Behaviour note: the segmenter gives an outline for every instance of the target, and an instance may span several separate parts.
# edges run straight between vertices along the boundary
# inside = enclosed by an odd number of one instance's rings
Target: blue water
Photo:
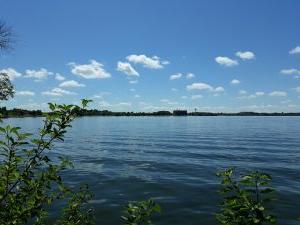
[[[140,200],[152,197],[162,206],[163,212],[154,218],[155,225],[207,225],[216,224],[214,214],[218,211],[219,197],[217,193],[219,181],[215,175],[218,170],[235,165],[240,172],[250,169],[258,169],[271,174],[273,178],[273,184],[277,191],[277,199],[273,209],[279,217],[279,224],[288,225],[297,224],[294,219],[300,217],[300,117],[84,117],[76,120],[66,137],[65,142],[57,144],[54,151],[56,155],[62,154],[71,157],[75,165],[75,170],[69,171],[64,175],[70,184],[88,183],[95,195],[92,204],[96,212],[97,224],[113,225],[120,224],[120,216],[123,206],[130,200]],[[28,131],[36,132],[43,122],[40,118],[26,118],[22,119],[10,119],[6,121],[23,127]],[[53,208],[51,216],[55,217],[56,212]]]

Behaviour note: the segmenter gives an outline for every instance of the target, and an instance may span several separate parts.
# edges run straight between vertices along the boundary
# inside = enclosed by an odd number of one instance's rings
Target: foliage
[[[217,219],[221,225],[255,225],[272,224],[276,222],[275,217],[268,212],[267,208],[267,204],[272,201],[271,194],[275,190],[270,187],[271,176],[265,173],[257,172],[250,172],[245,175],[238,178],[234,176],[234,168],[230,168],[217,174],[221,179],[221,183],[222,187],[220,192],[224,197],[223,201],[221,205],[221,212],[217,215]]]
[[[0,73],[0,100],[8,100],[9,98],[14,96],[14,87],[11,82],[8,75],[5,73]]]
[[[150,219],[153,213],[156,213],[161,211],[160,206],[152,200],[150,198],[150,200],[132,203],[129,203],[126,207],[124,211],[124,216],[122,216],[123,222],[124,220],[124,225],[148,225],[152,224],[151,220]]]
[[[56,224],[54,225],[89,225],[94,224],[94,219],[93,210],[88,208],[87,204],[90,199],[91,201],[92,195],[88,189],[88,185],[85,185],[80,187],[80,191],[79,192],[74,194],[73,197],[69,200],[68,204],[64,210],[63,213],[62,218],[58,220]]]
[[[13,33],[11,27],[7,26],[3,21],[0,21],[0,50],[6,50],[11,48],[12,47],[11,45],[13,41]]]
[[[23,224],[30,222],[41,225],[47,216],[46,207],[54,202],[55,200],[65,198],[75,193],[71,189],[67,188],[61,179],[60,172],[71,166],[70,161],[62,157],[59,162],[52,161],[47,154],[52,148],[55,141],[63,141],[67,129],[76,116],[75,112],[80,107],[73,105],[58,105],[49,103],[49,107],[51,111],[45,118],[43,127],[40,131],[38,137],[34,138],[31,134],[21,132],[21,128],[8,125],[0,128],[0,132],[3,139],[0,142],[1,163],[0,168],[0,224],[13,225]],[[84,212],[85,207],[80,206],[89,199],[88,189],[82,188],[79,193],[76,193],[71,199],[61,221],[70,216],[74,219],[72,224],[84,224],[89,214]],[[87,106],[88,100],[82,100],[83,107]]]

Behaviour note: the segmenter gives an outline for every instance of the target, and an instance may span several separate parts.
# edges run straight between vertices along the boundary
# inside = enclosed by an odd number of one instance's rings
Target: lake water
[[[273,210],[279,215],[279,224],[288,225],[297,224],[294,219],[300,217],[300,117],[82,117],[73,122],[73,127],[66,136],[65,143],[56,145],[55,154],[62,154],[70,156],[74,162],[76,169],[66,173],[65,177],[70,184],[88,183],[95,195],[92,203],[96,211],[97,224],[112,225],[120,224],[120,214],[124,205],[130,200],[140,200],[152,197],[162,206],[162,213],[154,218],[154,225],[207,225],[216,224],[214,215],[218,210],[219,197],[217,193],[219,182],[215,174],[218,170],[231,166],[236,166],[239,171],[254,169],[265,171],[273,176],[273,184],[277,190],[277,200]],[[10,119],[5,121],[24,127],[26,131],[35,132],[41,126],[42,118],[26,118],[22,119]],[[53,216],[57,212],[53,209]]]

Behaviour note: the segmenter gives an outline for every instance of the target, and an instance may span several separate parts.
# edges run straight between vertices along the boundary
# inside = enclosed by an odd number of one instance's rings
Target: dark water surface
[[[161,204],[163,212],[154,219],[156,225],[207,225],[216,224],[214,215],[218,210],[219,197],[217,193],[218,187],[218,180],[215,175],[216,171],[231,166],[236,166],[239,170],[258,169],[270,173],[273,177],[273,183],[277,190],[277,201],[273,208],[279,216],[279,224],[298,224],[293,220],[300,216],[300,117],[83,117],[75,121],[63,144],[58,144],[54,153],[68,155],[74,160],[75,169],[64,174],[70,184],[88,183],[95,194],[92,203],[96,211],[97,224],[108,225],[115,225],[120,224],[120,212],[128,200],[141,200],[151,197]],[[26,118],[22,119],[10,119],[5,121],[23,127],[27,131],[36,132],[42,123],[40,118]],[[52,216],[57,212],[54,208]]]

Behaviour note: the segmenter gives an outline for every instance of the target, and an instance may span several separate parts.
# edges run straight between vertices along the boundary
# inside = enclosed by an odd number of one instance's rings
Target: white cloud
[[[213,89],[213,87],[205,83],[194,83],[190,85],[186,85],[188,86],[186,87],[188,91],[197,90],[208,90],[212,91]]]
[[[246,96],[247,92],[246,92],[242,90],[238,93],[242,96],[238,97],[238,99],[253,99],[259,97],[261,97],[265,95],[265,93],[261,91],[258,91],[253,94]]]
[[[16,94],[18,96],[33,96],[36,94],[34,92],[30,91],[17,91]]]
[[[106,96],[110,95],[112,93],[108,92],[101,92],[98,94],[96,94],[92,96],[92,98],[97,99],[102,99]]]
[[[74,80],[69,80],[71,81],[65,81],[60,84],[59,87],[70,88],[81,87],[85,87],[85,85],[78,82]]]
[[[99,104],[100,107],[108,108],[113,106],[112,105],[106,101],[100,101]]]
[[[244,90],[240,90],[239,93],[239,95],[246,95],[247,93],[248,92]]]
[[[299,54],[300,52],[300,46],[296,46],[295,48],[290,50],[289,53],[290,54]]]
[[[226,90],[222,87],[218,87],[214,89],[214,92],[224,92]]]
[[[116,106],[124,106],[128,107],[132,105],[132,103],[130,102],[121,102],[115,105]]]
[[[233,79],[230,83],[234,85],[236,85],[240,84],[240,81],[236,79]]]
[[[283,69],[279,72],[281,72],[281,74],[290,75],[300,75],[300,70],[292,68],[293,69]]]
[[[136,98],[140,98],[140,95],[137,94],[133,96]]]
[[[283,97],[287,96],[287,93],[283,91],[274,91],[268,94],[271,96],[274,97]]]
[[[0,70],[0,73],[4,73],[8,75],[10,80],[12,81],[13,80],[18,77],[21,77],[22,76],[21,73],[17,72],[15,69],[11,68],[7,68],[7,69]]]
[[[23,77],[30,78],[34,78],[38,80],[44,79],[48,77],[49,75],[53,75],[53,73],[46,70],[47,69],[42,68],[38,70],[26,70],[25,72],[25,76]]]
[[[244,52],[238,51],[237,53],[236,51],[236,56],[237,56],[243,60],[248,60],[253,59],[255,58],[255,54],[254,53],[250,51],[246,51]]]
[[[191,98],[193,100],[199,99],[203,97],[202,95],[192,95]]]
[[[132,80],[128,82],[131,84],[137,84],[138,82],[138,80]]]
[[[103,64],[94,60],[90,60],[90,64],[77,64],[73,62],[68,64],[72,67],[71,72],[76,75],[80,76],[86,79],[103,79],[110,78],[111,76],[111,74],[105,71],[104,67],[103,69]]]
[[[176,92],[179,90],[175,88],[172,88],[171,91]]]
[[[219,64],[223,66],[230,67],[238,65],[238,62],[235,60],[229,58],[227,57],[219,56],[215,58],[215,61]]]
[[[55,96],[71,95],[75,95],[76,94],[75,92],[71,92],[60,88],[54,88],[50,91],[46,91],[42,92],[42,95]]]
[[[161,60],[158,56],[148,57],[145,55],[137,55],[133,54],[126,57],[126,59],[130,62],[137,64],[142,64],[144,67],[152,69],[159,69],[163,68],[163,65],[166,65],[170,63],[167,61],[161,61]]]
[[[185,96],[181,96],[182,99],[187,99],[189,97]]]
[[[161,99],[160,102],[165,103],[169,105],[178,105],[178,102],[174,102],[169,100],[170,99]]]
[[[172,75],[168,78],[171,80],[174,80],[179,79],[183,76],[182,75],[181,73],[177,73],[177,74]]]
[[[195,77],[196,76],[192,73],[188,73],[186,76],[186,79],[191,79]]]
[[[58,73],[56,73],[55,78],[56,80],[61,81],[65,80],[65,77],[61,75]]]
[[[299,86],[295,88],[295,91],[300,93],[300,86]]]
[[[139,76],[139,73],[132,67],[130,63],[126,62],[121,62],[119,61],[117,65],[117,70],[126,74],[129,76]]]
[[[259,91],[254,94],[257,96],[264,96],[266,94],[263,92]]]

